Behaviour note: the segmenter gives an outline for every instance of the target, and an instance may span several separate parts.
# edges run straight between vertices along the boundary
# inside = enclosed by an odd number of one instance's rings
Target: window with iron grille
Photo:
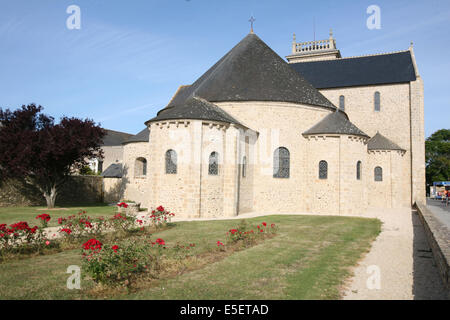
[[[212,152],[210,155],[209,160],[209,164],[208,171],[209,175],[218,175],[219,167],[218,169],[219,164],[218,153],[216,152]]]
[[[361,161],[359,161],[357,162],[356,171],[356,178],[357,180],[361,180],[361,165],[362,165]]]
[[[376,111],[380,111],[380,92],[376,91],[378,92],[375,92],[374,97],[374,110]]]
[[[273,177],[276,178],[289,178],[290,174],[290,154],[288,149],[283,147],[279,147],[281,148],[276,149],[274,153],[274,170]]]
[[[325,161],[323,160],[319,162],[319,179],[327,179],[328,175],[328,163]]]
[[[375,181],[381,181],[383,180],[383,176],[382,169],[381,167],[376,167],[374,170],[374,175]]]
[[[177,155],[175,151],[173,150],[168,150],[165,155],[165,164],[166,174],[176,174],[177,172]]]

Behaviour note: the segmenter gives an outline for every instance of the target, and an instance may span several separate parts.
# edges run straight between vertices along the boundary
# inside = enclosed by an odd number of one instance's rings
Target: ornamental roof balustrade
[[[327,51],[336,49],[336,42],[333,36],[332,31],[330,31],[330,38],[325,40],[319,40],[297,43],[295,33],[294,35],[292,49],[292,55],[304,54],[308,54],[316,52]]]

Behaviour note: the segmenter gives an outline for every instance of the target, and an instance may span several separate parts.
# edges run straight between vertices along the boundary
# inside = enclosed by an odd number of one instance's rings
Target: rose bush
[[[98,240],[93,238],[86,242],[82,247],[83,268],[95,282],[114,286],[119,285],[130,286],[139,274],[157,272],[159,260],[151,245],[138,239],[130,239],[114,244],[103,244]]]
[[[151,221],[152,224],[157,228],[165,226],[172,221],[170,219],[176,215],[167,210],[162,206],[160,206],[155,209],[157,210],[152,210],[150,217]]]
[[[43,229],[37,226],[30,227],[27,222],[22,221],[10,225],[0,224],[0,257],[4,257],[6,254],[38,251],[45,246],[46,238]],[[42,219],[43,226],[50,220],[50,216],[46,215],[41,218],[39,216],[35,219]]]

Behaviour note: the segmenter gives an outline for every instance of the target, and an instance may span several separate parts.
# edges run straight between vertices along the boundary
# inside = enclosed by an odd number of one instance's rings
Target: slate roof
[[[298,103],[328,108],[334,110],[335,106],[306,80],[294,70],[256,35],[251,32],[196,81],[192,85],[180,87],[165,109],[161,110],[156,117],[147,122],[153,121],[175,119],[199,119],[223,121],[234,123],[239,122],[215,104],[215,102],[238,101],[273,101]]]
[[[415,81],[416,79],[415,71],[410,51],[361,57],[360,57],[308,62],[302,62],[290,64],[291,67],[299,73],[317,89],[359,86],[380,84],[401,83]]]
[[[160,111],[156,117],[147,122],[166,120],[182,119],[205,120],[212,120],[229,123],[233,123],[242,125],[241,123],[219,107],[199,97],[188,97],[183,103],[176,106],[168,107]]]
[[[308,130],[303,133],[304,135],[323,134],[340,134],[360,136],[370,138],[369,136],[362,131],[349,121],[348,116],[344,113],[340,111],[336,111],[328,115],[318,123]]]
[[[107,178],[122,178],[122,165],[121,163],[117,163],[115,164],[111,164],[106,170],[101,173],[101,176]]]
[[[130,137],[130,138],[123,142],[123,144],[126,144],[134,142],[147,142],[149,141],[150,131],[147,127],[141,131],[137,134],[133,136]]]
[[[103,143],[102,146],[120,146],[123,142],[127,140],[134,135],[130,134],[106,129],[106,134],[103,139]]]
[[[368,141],[368,150],[399,150],[404,151],[406,150],[402,148],[384,136],[377,132],[377,134]]]

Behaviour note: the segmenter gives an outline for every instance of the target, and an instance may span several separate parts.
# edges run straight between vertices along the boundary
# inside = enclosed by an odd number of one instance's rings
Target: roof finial
[[[297,34],[293,33],[293,42],[296,42],[296,35]]]
[[[253,14],[249,20],[250,24],[251,22],[251,29],[250,33],[252,33],[252,34],[254,33],[253,26],[253,25],[256,20],[253,16]]]
[[[412,40],[410,43],[410,48],[413,48],[414,44]]]
[[[330,33],[329,34],[331,40],[333,37],[333,32],[331,27],[330,29]]]

